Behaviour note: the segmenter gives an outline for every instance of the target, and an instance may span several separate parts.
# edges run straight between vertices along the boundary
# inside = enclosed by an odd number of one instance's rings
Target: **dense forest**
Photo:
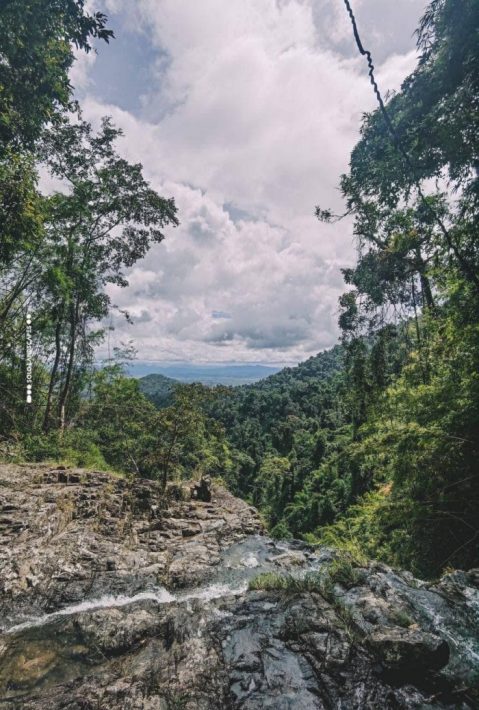
[[[313,391],[300,368],[234,397],[221,415],[231,441],[254,460],[253,471],[237,483],[264,511],[275,532],[331,541],[434,577],[448,566],[472,566],[478,560],[479,448],[479,244],[478,222],[479,174],[478,116],[479,100],[479,7],[476,2],[432,1],[417,30],[419,60],[416,70],[387,102],[387,113],[380,109],[364,117],[360,139],[351,156],[349,173],[340,180],[348,214],[354,218],[358,254],[356,266],[343,272],[348,289],[340,300],[340,322],[344,351],[342,372],[324,377],[336,351],[324,355],[324,368]],[[342,218],[319,206],[317,218],[333,224]]]
[[[400,90],[362,120],[360,137],[340,184],[346,214],[336,216],[324,204],[316,208],[317,217],[328,224],[332,240],[338,220],[352,217],[357,248],[356,266],[344,270],[345,292],[340,301],[341,345],[253,385],[234,388],[176,385],[163,380],[141,385],[124,373],[132,349],[126,345],[99,369],[94,352],[106,334],[105,319],[115,307],[104,291],[107,284],[128,286],[128,270],[179,223],[174,200],[157,194],[144,178],[142,165],[129,163],[117,150],[119,131],[107,116],[97,131],[84,119],[68,77],[76,52],[90,52],[94,43],[115,41],[103,13],[89,13],[83,0],[11,1],[0,7],[0,456],[5,460],[52,460],[130,475],[158,478],[165,485],[175,479],[210,474],[259,507],[274,537],[302,537],[310,541],[331,543],[434,577],[448,567],[469,567],[478,562],[479,450],[479,4],[474,0],[432,0],[417,29],[418,64]],[[63,188],[45,196],[38,187],[40,169]]]

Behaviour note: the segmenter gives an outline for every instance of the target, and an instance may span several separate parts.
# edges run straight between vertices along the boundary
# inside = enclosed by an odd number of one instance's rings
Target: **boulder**
[[[449,647],[446,641],[431,633],[412,628],[388,627],[381,627],[373,631],[367,639],[368,644],[383,666],[389,670],[407,670],[420,672],[432,670],[436,671],[442,668],[447,664],[450,654]]]

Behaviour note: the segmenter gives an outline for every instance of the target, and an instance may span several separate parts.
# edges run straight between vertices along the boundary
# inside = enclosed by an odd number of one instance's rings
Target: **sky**
[[[340,269],[353,264],[355,252],[351,221],[322,225],[314,217],[315,205],[339,211],[344,207],[338,187],[340,175],[347,170],[349,155],[358,137],[362,114],[375,108],[364,59],[358,56],[342,0],[101,0],[88,2],[91,8],[105,10],[117,39],[98,48],[97,54],[80,55],[70,75],[87,120],[95,124],[106,114],[125,132],[117,147],[128,160],[143,163],[145,176],[160,194],[176,199],[181,226],[166,230],[166,238],[128,272],[128,288],[108,287],[114,305],[129,311],[134,324],[130,326],[116,310],[109,323],[113,326],[102,352],[133,339],[140,360],[169,362],[294,364],[337,342],[338,297],[345,290]],[[422,0],[352,0],[364,46],[372,51],[382,93],[397,90],[416,64],[414,30],[426,5]]]

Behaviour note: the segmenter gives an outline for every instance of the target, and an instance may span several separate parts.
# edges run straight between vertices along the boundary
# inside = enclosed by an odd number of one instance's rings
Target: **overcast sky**
[[[72,72],[72,80],[82,100],[85,117],[94,122],[107,113],[126,133],[118,147],[129,160],[142,162],[148,180],[162,195],[175,197],[182,226],[167,231],[167,238],[129,273],[130,287],[109,289],[115,304],[129,310],[135,325],[129,326],[118,316],[110,346],[134,338],[139,359],[160,361],[296,363],[334,344],[337,339],[337,300],[343,289],[340,270],[355,258],[350,224],[322,225],[314,218],[314,206],[343,208],[337,186],[357,138],[362,113],[375,107],[363,58],[357,55],[342,0],[103,0],[117,39],[96,54],[79,58]],[[372,50],[383,92],[396,89],[415,64],[414,30],[426,4],[421,0],[352,0],[364,45]]]

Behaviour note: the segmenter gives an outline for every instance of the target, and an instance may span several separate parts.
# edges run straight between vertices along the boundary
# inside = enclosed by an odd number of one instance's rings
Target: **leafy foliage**
[[[417,69],[405,82],[401,91],[388,101],[387,109],[402,146],[413,162],[412,170],[390,139],[383,117],[378,110],[364,118],[361,139],[352,154],[349,174],[342,177],[341,187],[350,213],[354,214],[358,248],[358,264],[344,273],[350,289],[341,299],[342,313],[340,318],[347,354],[347,396],[354,423],[354,440],[347,448],[358,466],[369,472],[369,491],[326,530],[317,529],[319,539],[349,540],[352,546],[362,546],[368,553],[434,577],[448,564],[470,566],[478,562],[479,540],[476,511],[479,501],[479,469],[478,465],[479,419],[478,365],[479,261],[477,223],[478,47],[479,14],[477,4],[468,0],[433,0],[418,29],[418,44],[421,54]],[[440,179],[442,191],[426,193],[426,180]]]
[[[160,408],[167,405],[171,402],[175,386],[178,384],[178,381],[160,374],[150,374],[140,378],[138,382],[140,390],[156,407]]]
[[[230,484],[235,492],[246,497],[262,511],[275,536],[284,537],[298,536],[316,529],[318,525],[328,523],[363,491],[364,484],[349,463],[349,453],[344,452],[344,444],[352,439],[352,428],[344,400],[343,349],[339,346],[314,357],[294,368],[288,368],[255,384],[236,388],[215,403],[213,414],[223,425],[231,444],[236,451],[237,470]]]
[[[73,47],[88,52],[92,50],[92,42],[96,37],[107,42],[113,37],[113,32],[107,28],[107,18],[102,12],[88,13],[85,8],[85,0],[21,0],[5,0],[0,7],[0,45],[1,49],[0,76],[0,160],[7,146],[18,148],[32,148],[44,125],[51,120],[57,111],[68,106],[71,98],[71,88],[68,72],[74,61]]]
[[[237,489],[261,507],[273,530],[336,544],[357,554],[363,552],[433,577],[447,565],[471,566],[478,563],[479,531],[476,512],[479,504],[479,414],[478,367],[479,259],[477,231],[479,95],[477,81],[479,16],[477,3],[467,0],[433,0],[418,29],[419,64],[400,91],[387,101],[387,111],[409,163],[393,141],[380,110],[365,116],[360,139],[351,156],[350,172],[342,177],[341,186],[349,214],[354,215],[358,252],[357,264],[343,273],[349,290],[340,298],[343,372],[312,380],[297,399],[304,380],[301,369],[288,371],[232,398],[220,413],[231,441],[253,461],[239,475]],[[339,219],[329,210],[317,207],[317,218],[332,224]]]
[[[141,165],[128,163],[116,150],[116,141],[121,134],[106,117],[97,133],[83,119],[74,101],[68,73],[75,59],[74,50],[92,51],[95,39],[108,42],[113,35],[102,12],[87,12],[84,0],[54,0],[50,2],[7,0],[0,7],[0,392],[0,438],[8,442],[23,437],[73,425],[92,369],[93,351],[104,335],[100,323],[114,307],[105,291],[106,284],[128,285],[123,272],[146,254],[152,243],[162,242],[164,227],[177,225],[175,202],[158,195],[144,179]],[[32,406],[25,406],[25,341],[27,309],[31,320],[33,343],[33,383],[35,395]],[[39,161],[60,188],[47,197],[40,194],[37,187]]]

